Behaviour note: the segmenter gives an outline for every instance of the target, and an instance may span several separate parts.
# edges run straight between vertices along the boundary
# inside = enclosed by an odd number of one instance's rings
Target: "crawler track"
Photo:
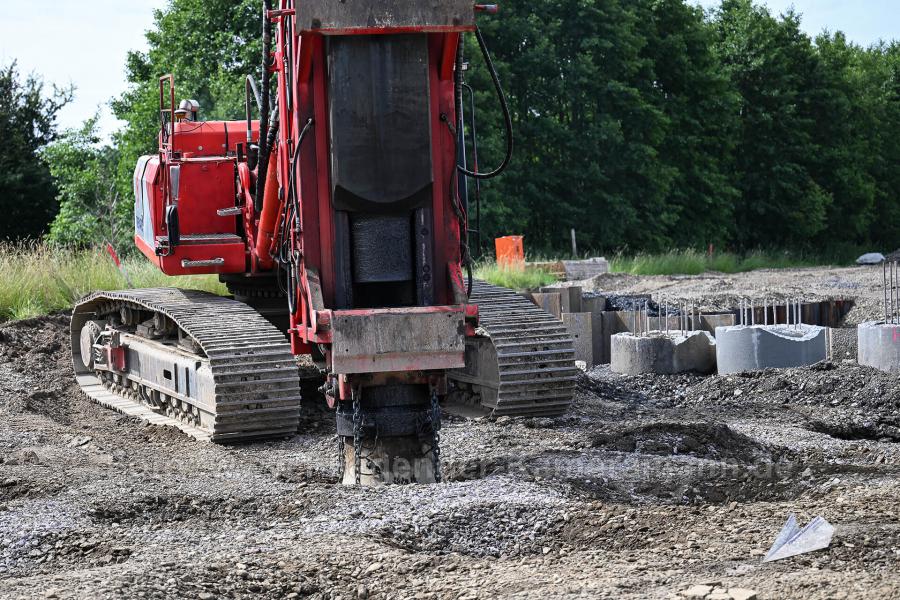
[[[575,366],[574,342],[562,322],[516,292],[475,280],[470,300],[479,307],[479,336],[467,342],[466,369],[452,372],[450,376],[460,388],[471,392],[471,402],[495,416],[511,415],[556,416],[563,414],[572,402],[578,372]]]
[[[296,432],[299,418],[300,396],[298,368],[284,335],[257,312],[241,302],[198,291],[163,288],[94,293],[82,300],[74,308],[71,328],[74,365],[78,382],[86,394],[100,404],[154,423],[175,426],[197,439],[225,442],[285,436]],[[92,320],[105,323],[134,342],[127,350],[127,365],[124,372],[85,367],[80,354],[80,336],[83,325]],[[177,327],[177,335],[165,337],[141,336],[141,329],[133,324],[151,320],[154,315],[162,315]],[[177,373],[171,387],[155,373],[168,365],[166,375],[184,368],[180,388]]]

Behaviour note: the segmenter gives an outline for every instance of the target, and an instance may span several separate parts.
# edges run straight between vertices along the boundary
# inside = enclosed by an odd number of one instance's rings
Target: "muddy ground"
[[[832,361],[807,368],[724,377],[695,375],[622,377],[601,366],[582,377],[572,412],[558,419],[448,420],[442,435],[446,484],[365,489],[337,486],[333,417],[311,406],[297,436],[287,440],[238,446],[218,446],[195,442],[180,433],[144,424],[88,402],[73,384],[67,346],[66,315],[0,325],[0,598],[194,598],[249,597],[280,598],[673,598],[697,584],[754,590],[759,598],[900,598],[900,388],[898,378],[861,367],[838,353]],[[824,269],[690,278],[637,278],[604,276],[595,287],[611,290],[709,296],[726,305],[728,296],[759,293],[857,298],[848,326],[878,313],[881,270]],[[837,527],[830,549],[765,565],[761,560],[790,512],[803,523],[820,514]]]

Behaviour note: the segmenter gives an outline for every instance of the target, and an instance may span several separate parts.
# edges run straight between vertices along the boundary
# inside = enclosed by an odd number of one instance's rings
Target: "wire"
[[[469,170],[463,165],[458,165],[459,171],[469,177],[477,179],[488,179],[498,176],[506,169],[512,157],[514,142],[512,120],[506,97],[490,55],[480,30],[476,26],[475,35],[496,91],[502,109],[506,130],[506,154],[500,165],[494,170],[484,173]],[[449,120],[444,119],[450,125]]]
[[[313,124],[313,118],[308,118],[304,126],[298,135],[296,147],[291,162],[287,196],[285,200],[279,232],[279,238],[278,251],[276,259],[281,267],[277,272],[278,285],[286,295],[288,302],[289,314],[293,315],[296,311],[297,296],[296,291],[297,276],[296,269],[297,265],[290,247],[290,237],[286,235],[288,222],[293,223],[298,217],[300,211],[299,202],[296,192],[295,174],[302,144],[309,130]],[[287,278],[286,287],[282,287],[281,272],[282,268],[287,272]]]

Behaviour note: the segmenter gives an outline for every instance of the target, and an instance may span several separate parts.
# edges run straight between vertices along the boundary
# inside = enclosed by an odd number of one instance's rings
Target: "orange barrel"
[[[496,258],[498,265],[505,267],[524,268],[525,262],[523,236],[506,236],[495,239],[496,254]]]

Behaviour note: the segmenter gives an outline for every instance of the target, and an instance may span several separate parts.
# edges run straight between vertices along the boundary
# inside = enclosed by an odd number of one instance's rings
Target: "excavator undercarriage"
[[[461,407],[481,414],[551,416],[563,413],[571,402],[575,379],[573,342],[560,322],[514,292],[471,280],[467,184],[500,175],[513,155],[512,117],[484,40],[476,25],[476,13],[496,13],[497,7],[458,0],[424,3],[417,0],[381,0],[365,3],[324,0],[262,0],[262,85],[247,77],[244,120],[202,121],[199,102],[187,99],[176,104],[174,76],[159,78],[159,152],[139,158],[134,174],[136,247],[167,275],[216,274],[233,297],[166,288],[93,293],[74,306],[71,330],[73,362],[79,384],[96,402],[159,424],[172,425],[199,439],[232,442],[292,435],[299,428],[302,386],[309,397],[309,378],[300,374],[298,356],[316,365],[320,392],[335,414],[343,483],[439,482],[441,410]],[[474,34],[503,112],[507,153],[496,170],[478,171],[474,121],[463,117],[464,61],[462,37]]]

